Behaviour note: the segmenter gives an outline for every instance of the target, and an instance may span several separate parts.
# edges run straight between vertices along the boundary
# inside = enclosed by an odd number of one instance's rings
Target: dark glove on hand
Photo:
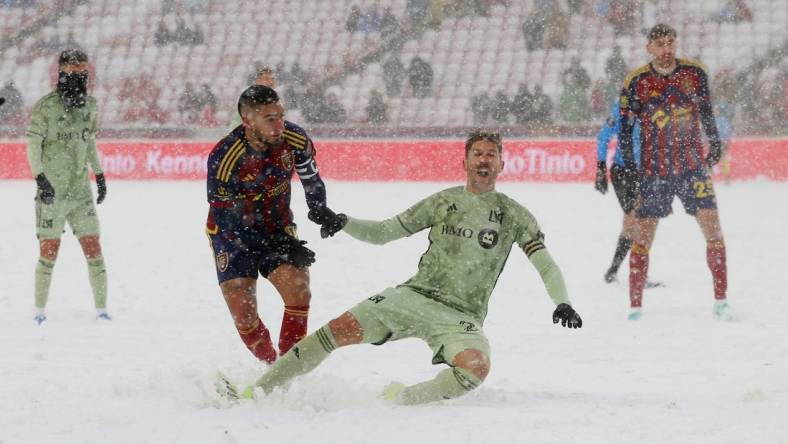
[[[595,189],[604,195],[607,192],[608,188],[607,173],[606,162],[602,161],[597,162],[597,166],[595,184]]]
[[[326,238],[332,236],[344,228],[347,222],[347,216],[341,213],[337,214],[327,207],[319,207],[321,208],[309,210],[308,217],[314,223],[321,225],[321,238]]]
[[[281,234],[272,241],[272,249],[277,253],[284,258],[285,262],[299,268],[309,267],[315,261],[315,253],[310,249],[304,246],[306,242],[285,234]]]
[[[722,150],[720,144],[711,144],[709,152],[706,158],[706,165],[710,168],[717,164],[720,160],[722,156]]]
[[[556,324],[560,321],[562,326],[569,328],[582,328],[582,320],[575,310],[569,305],[565,303],[562,303],[558,305],[553,313],[553,323]]]
[[[101,204],[104,200],[106,196],[107,190],[106,186],[106,182],[104,174],[97,174],[96,177],[97,191],[98,195],[96,200],[97,204]]]
[[[39,197],[42,203],[46,204],[50,204],[53,202],[55,195],[55,191],[51,184],[48,180],[43,173],[41,173],[35,177],[36,182],[39,193]]]

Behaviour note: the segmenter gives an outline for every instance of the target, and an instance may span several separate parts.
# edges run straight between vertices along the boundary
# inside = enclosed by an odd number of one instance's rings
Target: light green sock
[[[107,280],[105,262],[104,264],[103,256],[98,256],[87,260],[89,277],[90,284],[92,288],[94,299],[96,309],[106,309],[107,291]]]
[[[52,274],[55,262],[43,257],[40,257],[35,270],[34,289],[35,307],[42,310],[45,308],[47,301],[52,278]]]
[[[327,324],[313,333],[307,336],[300,341],[274,363],[266,373],[256,381],[255,385],[262,388],[266,394],[271,393],[275,388],[283,385],[295,377],[307,373],[317,367],[336,347],[336,342]]]
[[[447,399],[459,397],[478,387],[483,382],[479,378],[467,371],[458,367],[443,369],[434,379],[424,382],[403,388],[399,393],[395,400],[398,404],[409,405],[422,404]]]

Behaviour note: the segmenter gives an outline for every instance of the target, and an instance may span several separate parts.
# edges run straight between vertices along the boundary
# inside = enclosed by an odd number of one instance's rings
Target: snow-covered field
[[[612,195],[600,196],[590,184],[503,183],[498,187],[529,207],[541,223],[550,250],[565,274],[573,304],[584,318],[584,328],[573,332],[551,324],[552,304],[524,254],[514,250],[493,296],[485,328],[492,347],[492,372],[481,388],[463,398],[423,407],[394,407],[377,398],[383,386],[392,380],[414,383],[434,376],[427,345],[412,339],[380,346],[359,346],[338,350],[318,370],[294,382],[289,391],[235,406],[219,402],[213,392],[214,374],[220,370],[241,381],[251,381],[263,370],[238,339],[216,283],[209,246],[203,231],[206,207],[203,182],[110,182],[108,199],[99,209],[110,282],[109,306],[112,323],[95,322],[84,259],[71,233],[65,236],[53,282],[46,324],[39,327],[32,320],[32,281],[37,254],[31,181],[5,181],[0,188],[6,199],[0,220],[3,242],[0,252],[0,443],[435,443],[743,443],[788,442],[788,237],[786,233],[788,184],[758,181],[717,187],[728,251],[730,298],[737,320],[727,324],[713,320],[711,278],[705,263],[705,246],[696,223],[676,205],[676,214],[662,222],[651,258],[651,276],[667,286],[646,292],[642,321],[627,322],[628,298],[626,284],[605,285],[601,279],[611,257],[620,226],[620,212]],[[297,188],[293,198],[301,235],[319,255],[312,269],[313,298],[310,332],[358,301],[411,276],[426,245],[425,233],[381,247],[363,244],[343,234],[321,241],[316,226],[306,221],[302,193]],[[329,203],[336,209],[363,218],[385,218],[449,184],[378,184],[329,182]],[[268,282],[260,281],[261,317],[277,333],[283,306]],[[626,283],[626,264],[618,275]]]

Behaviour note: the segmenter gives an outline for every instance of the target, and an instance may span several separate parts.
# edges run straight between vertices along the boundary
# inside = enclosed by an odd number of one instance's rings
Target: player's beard
[[[655,63],[654,64],[657,69],[661,72],[667,72],[672,71],[676,63],[675,54],[665,54],[655,59]]]
[[[280,144],[282,140],[282,136],[281,134],[277,137],[270,137],[266,136],[264,132],[256,130],[257,129],[247,128],[251,132],[251,137],[246,137],[249,139],[256,145],[263,147],[267,149],[272,148]]]

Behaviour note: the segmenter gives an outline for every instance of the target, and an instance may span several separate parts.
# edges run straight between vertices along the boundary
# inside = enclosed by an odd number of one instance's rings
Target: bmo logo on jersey
[[[485,249],[490,249],[496,246],[498,242],[499,236],[496,230],[489,229],[484,229],[479,232],[477,239],[480,246]]]
[[[481,229],[476,237],[480,246],[485,249],[491,249],[497,245],[499,237],[497,231],[490,229]],[[474,230],[470,228],[458,227],[452,225],[442,224],[441,233],[443,235],[453,236],[468,239],[472,239],[474,236]]]

